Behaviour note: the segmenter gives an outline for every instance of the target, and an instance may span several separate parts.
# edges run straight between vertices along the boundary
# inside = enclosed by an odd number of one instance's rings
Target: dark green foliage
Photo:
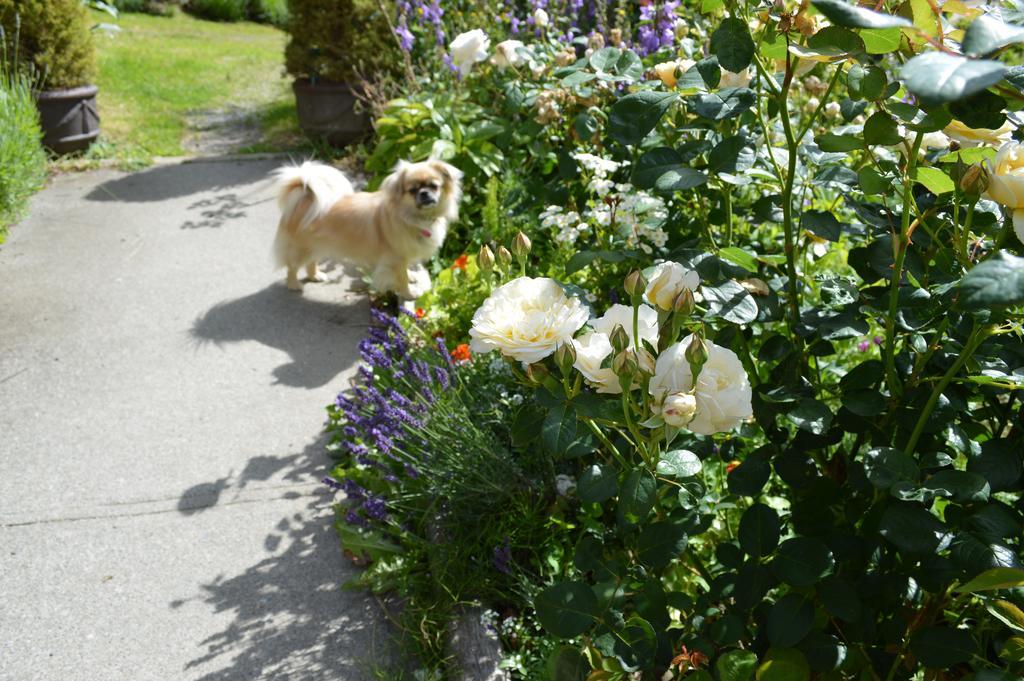
[[[401,72],[402,59],[385,17],[375,0],[288,0],[288,15],[287,30],[292,37],[285,51],[285,63],[288,73],[297,78],[354,84],[364,80],[375,81],[387,76],[396,76]]]
[[[95,52],[87,9],[79,0],[0,0],[0,25],[3,29],[9,54],[17,53],[21,62],[34,68],[41,79],[45,89],[71,88],[90,84],[95,75]],[[17,35],[18,45],[14,44]]]

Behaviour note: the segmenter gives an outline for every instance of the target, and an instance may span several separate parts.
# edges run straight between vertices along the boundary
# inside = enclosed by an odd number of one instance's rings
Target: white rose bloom
[[[540,28],[546,28],[549,24],[549,17],[545,10],[539,7],[533,14],[534,21],[536,26]]]
[[[572,339],[573,335],[585,324],[589,316],[589,310],[578,298],[567,296],[558,282],[548,278],[519,277],[495,289],[475,313],[472,322],[470,347],[475,352],[485,353],[497,349],[503,354],[525,363],[534,363],[552,354],[559,345]]]
[[[610,368],[602,367],[603,361],[612,354],[613,349],[608,336],[603,333],[591,332],[572,341],[577,357],[574,366],[599,393],[612,394],[622,393],[618,378]]]
[[[634,342],[633,331],[633,310],[632,306],[617,304],[610,307],[602,317],[590,321],[589,325],[596,332],[610,337],[616,324],[621,324],[629,337],[631,346]],[[641,304],[638,311],[638,331],[641,342],[646,341],[657,347],[659,330],[657,312],[647,305]]]
[[[524,43],[518,40],[509,39],[497,44],[495,48],[495,52],[490,61],[496,66],[502,69],[510,67],[517,67],[523,64],[527,60],[517,50],[524,47]]]
[[[746,69],[739,73],[732,72],[720,67],[721,69],[719,88],[739,88],[748,86],[752,78],[750,71]]]
[[[690,423],[694,416],[697,410],[697,404],[695,396],[689,393],[674,393],[665,398],[664,402],[661,408],[661,413],[666,424],[676,427],[683,427]]]
[[[475,29],[458,35],[450,44],[449,49],[452,61],[459,69],[462,75],[466,76],[472,68],[473,64],[484,61],[487,57],[490,42],[488,36],[480,29]]]
[[[989,176],[989,183],[984,196],[1004,206],[1011,211],[1015,233],[1020,241],[1024,243],[1024,144],[1012,142],[1002,145],[994,158],[985,163]]]
[[[649,282],[644,294],[645,299],[650,303],[665,310],[672,310],[676,299],[685,287],[695,292],[700,283],[700,278],[697,272],[688,270],[678,263],[670,261],[666,261],[657,265],[649,276]]]
[[[704,435],[727,431],[752,415],[752,392],[747,375],[737,355],[733,351],[705,340],[708,351],[708,357],[699,374],[695,391],[697,412],[686,427],[690,431]],[[662,352],[657,360],[654,374],[649,386],[650,393],[657,402],[667,402],[666,397],[678,393],[690,392],[694,387],[689,363],[685,356],[685,350],[692,340],[692,334]]]

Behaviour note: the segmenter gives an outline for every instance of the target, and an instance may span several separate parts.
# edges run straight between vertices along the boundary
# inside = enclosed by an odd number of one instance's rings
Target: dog
[[[416,163],[400,161],[375,192],[355,192],[346,176],[338,170],[322,163],[310,162],[280,168],[274,172],[281,215],[273,247],[276,266],[287,268],[286,285],[292,290],[302,291],[299,272],[304,269],[307,281],[323,281],[317,263],[326,258],[356,265],[371,273],[372,287],[379,292],[392,291],[405,300],[416,300],[431,288],[430,276],[422,264],[437,253],[444,241],[449,223],[457,220],[461,191],[462,172],[446,162],[433,159]]]

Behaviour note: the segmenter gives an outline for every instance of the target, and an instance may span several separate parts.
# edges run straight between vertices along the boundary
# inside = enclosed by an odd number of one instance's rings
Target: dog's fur
[[[275,171],[281,215],[273,250],[277,266],[287,268],[286,285],[300,291],[299,271],[305,269],[307,280],[321,281],[317,263],[325,258],[354,264],[372,273],[372,287],[380,292],[393,291],[407,300],[416,299],[431,288],[430,278],[422,264],[438,251],[446,235],[448,223],[457,219],[461,190],[461,171],[438,159],[418,163],[400,161],[376,192],[354,192],[349,181],[340,171],[321,163],[307,162],[299,166],[286,166]]]

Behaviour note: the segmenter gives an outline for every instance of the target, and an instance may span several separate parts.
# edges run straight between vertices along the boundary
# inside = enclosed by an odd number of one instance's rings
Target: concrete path
[[[277,216],[266,175],[279,160],[172,163],[129,175],[109,170],[57,177],[32,203],[31,217],[15,228],[0,252],[0,623],[0,679],[15,681],[330,679],[399,678],[386,670],[395,644],[377,604],[361,592],[340,589],[355,572],[341,554],[331,524],[333,496],[318,482],[329,464],[321,434],[324,406],[347,384],[368,319],[367,305],[338,270],[332,283],[308,285],[303,296],[287,291],[270,265],[269,250]]]

